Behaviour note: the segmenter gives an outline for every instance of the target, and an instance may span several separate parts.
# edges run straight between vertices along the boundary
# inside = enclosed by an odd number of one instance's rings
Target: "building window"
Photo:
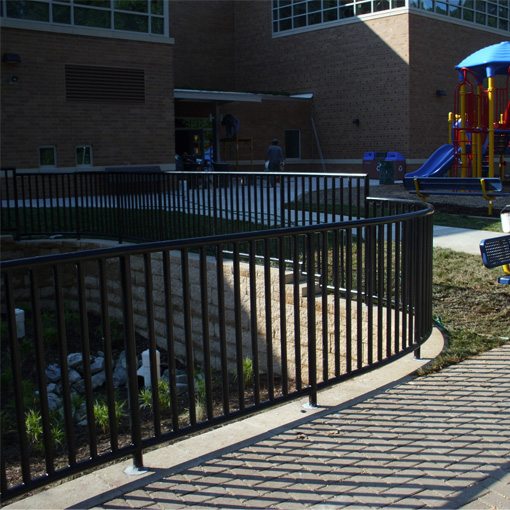
[[[285,130],[285,159],[301,159],[301,145],[300,130]]]
[[[95,28],[160,35],[166,35],[165,30],[166,9],[164,0],[22,0],[0,0],[2,17],[11,18],[48,23],[89,27]]]
[[[92,166],[93,162],[92,151],[92,147],[89,145],[81,145],[76,147],[76,165],[79,167],[88,166]]]
[[[510,31],[509,18],[509,4],[507,0],[345,0],[273,0],[272,7],[273,34],[282,33],[287,31],[336,24],[354,19],[361,16],[369,15],[406,7],[420,10],[442,17],[449,17],[461,22],[471,23],[505,31]]]
[[[42,168],[56,168],[56,150],[55,146],[40,146],[39,149],[39,166]]]

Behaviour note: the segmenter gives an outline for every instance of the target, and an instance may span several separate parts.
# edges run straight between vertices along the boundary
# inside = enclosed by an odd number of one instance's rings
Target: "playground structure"
[[[510,41],[504,42],[481,49],[466,58],[454,68],[459,71],[459,81],[454,92],[454,111],[449,113],[449,143],[438,148],[419,170],[405,175],[404,186],[412,193],[416,193],[425,201],[430,194],[451,195],[461,193],[473,196],[483,196],[489,203],[489,212],[492,213],[492,202],[496,197],[509,195],[501,192],[502,183],[505,179],[505,154],[510,154],[510,108],[509,93],[510,71]],[[496,173],[496,158],[498,162]]]
[[[454,154],[452,176],[467,177],[496,177],[496,157],[499,161],[499,177],[504,181],[504,154],[508,153],[510,137],[510,113],[509,90],[510,42],[505,42],[479,50],[462,61],[456,68],[459,72],[459,80],[454,93],[454,112],[449,115],[450,136]],[[500,83],[496,83],[499,77]]]

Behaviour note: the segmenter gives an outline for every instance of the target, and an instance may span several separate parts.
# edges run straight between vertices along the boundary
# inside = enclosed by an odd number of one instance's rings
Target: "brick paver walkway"
[[[315,418],[303,425],[172,475],[102,505],[104,509],[141,508],[265,508],[292,509],[316,507],[321,509],[348,508],[443,508],[510,509],[510,342],[501,347],[432,375],[401,384],[345,409]]]

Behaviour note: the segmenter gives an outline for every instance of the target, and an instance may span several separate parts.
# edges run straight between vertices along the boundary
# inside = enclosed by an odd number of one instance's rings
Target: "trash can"
[[[214,182],[215,186],[220,187],[229,187],[229,179],[227,175],[214,176]],[[219,172],[229,172],[229,163],[213,162],[213,170]]]
[[[381,185],[394,184],[395,176],[395,166],[394,161],[385,160],[380,162],[379,169],[380,169],[379,174],[379,181]]]
[[[406,171],[406,166],[405,159],[400,153],[396,152],[388,152],[385,161],[390,161],[394,163],[394,178],[397,180],[401,180],[404,178]]]
[[[382,152],[370,151],[365,153],[363,160],[363,173],[368,174],[369,178],[374,179],[379,179],[380,163],[386,159],[387,152]]]

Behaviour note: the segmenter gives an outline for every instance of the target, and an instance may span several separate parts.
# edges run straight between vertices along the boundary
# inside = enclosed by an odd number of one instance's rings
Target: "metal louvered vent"
[[[66,90],[66,100],[76,102],[113,103],[145,103],[145,77],[143,69],[100,67],[96,66],[74,65],[67,64],[65,68]]]

